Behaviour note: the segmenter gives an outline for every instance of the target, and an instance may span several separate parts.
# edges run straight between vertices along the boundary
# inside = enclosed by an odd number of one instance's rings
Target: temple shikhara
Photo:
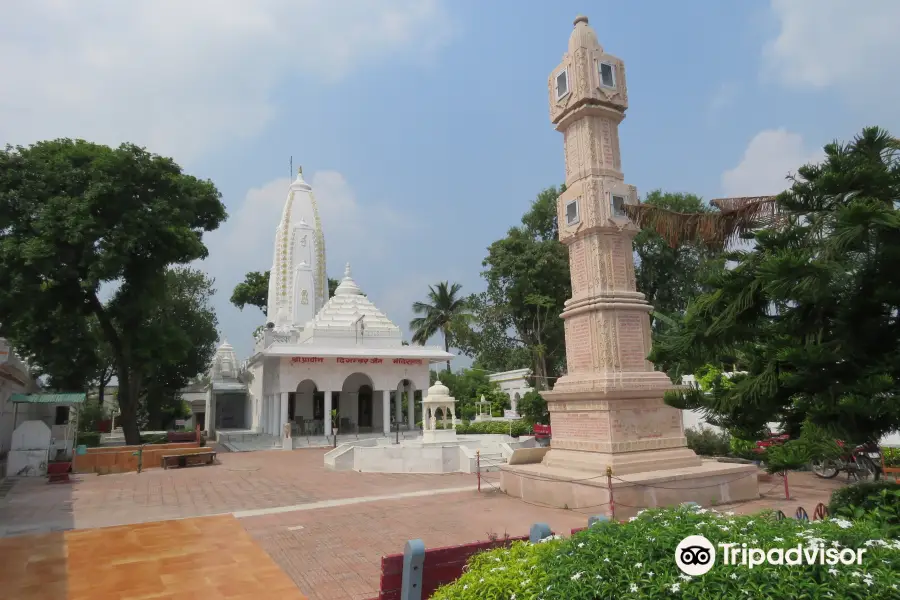
[[[728,502],[758,497],[756,467],[703,461],[686,446],[681,411],[663,403],[663,395],[673,384],[646,359],[651,349],[649,314],[652,308],[636,289],[632,240],[639,230],[626,214],[624,205],[639,203],[636,187],[626,183],[622,170],[618,129],[628,105],[624,62],[604,51],[586,17],[577,17],[562,62],[548,77],[550,120],[563,135],[567,187],[558,200],[559,238],[569,249],[572,295],[564,309],[567,372],[545,396],[550,413],[553,436],[548,452],[530,451],[528,459],[513,460],[501,469],[501,489],[511,495],[538,503],[571,508],[601,507],[610,502],[610,488],[615,488],[615,501],[632,506],[657,506],[681,501]]]
[[[301,169],[290,187],[280,222],[276,228],[268,297],[267,324],[257,333],[252,356],[240,366],[232,348],[225,342],[217,352],[205,405],[204,426],[212,437],[220,427],[286,439],[293,435],[328,435],[332,434],[332,411],[336,409],[339,431],[389,434],[394,423],[415,429],[414,398],[428,389],[430,364],[454,358],[441,348],[404,345],[401,330],[367,298],[353,278],[348,262],[339,285],[330,299],[325,259],[325,239],[313,190],[303,178]],[[404,414],[402,400],[404,392],[409,400]],[[243,379],[238,381],[239,366]]]

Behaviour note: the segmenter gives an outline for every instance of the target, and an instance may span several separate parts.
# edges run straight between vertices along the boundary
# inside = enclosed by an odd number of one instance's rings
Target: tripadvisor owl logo
[[[817,543],[785,548],[773,548],[767,549],[748,547],[746,543],[718,543],[723,564],[745,566],[751,569],[762,564],[777,565],[812,565],[816,564],[833,566],[838,564],[847,565],[861,565],[866,548],[851,549],[847,548],[825,547],[820,539]],[[700,576],[710,571],[716,562],[716,547],[706,537],[699,535],[691,535],[683,539],[675,549],[675,562],[679,569],[688,576]]]
[[[676,564],[683,573],[692,576],[700,576],[711,570],[715,563],[716,559],[715,547],[708,539],[700,535],[691,535],[683,539],[676,548],[675,559]]]

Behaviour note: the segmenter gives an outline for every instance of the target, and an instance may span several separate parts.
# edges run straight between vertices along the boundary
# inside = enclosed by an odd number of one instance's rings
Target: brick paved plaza
[[[377,591],[381,555],[401,552],[407,539],[421,538],[428,548],[486,539],[491,535],[525,535],[533,522],[546,522],[559,533],[584,525],[591,511],[567,511],[528,504],[492,491],[499,474],[487,474],[482,493],[477,493],[475,475],[372,474],[328,471],[323,467],[323,449],[220,454],[221,464],[216,466],[99,476],[78,476],[73,484],[48,485],[43,478],[18,479],[0,503],[0,537],[68,529],[83,529],[230,513],[310,599],[364,599],[373,597]],[[845,482],[819,480],[806,473],[791,474],[792,501],[785,501],[780,477],[760,484],[760,491],[767,493],[761,500],[725,508],[750,513],[771,506],[792,515],[799,504],[811,512],[817,502],[827,501],[830,491]],[[217,544],[210,552],[229,552]]]

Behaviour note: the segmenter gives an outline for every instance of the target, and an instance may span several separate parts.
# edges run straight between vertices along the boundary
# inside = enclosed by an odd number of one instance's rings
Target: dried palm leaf
[[[710,201],[719,211],[700,213],[680,213],[648,204],[626,205],[625,210],[631,220],[639,227],[653,230],[661,236],[670,246],[675,247],[681,243],[688,242],[699,243],[711,249],[720,250],[724,248],[742,234],[773,223],[776,216],[775,196],[757,196],[759,197],[725,198]]]

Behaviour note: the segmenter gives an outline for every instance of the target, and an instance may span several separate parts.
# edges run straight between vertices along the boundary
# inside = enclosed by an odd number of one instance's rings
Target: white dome
[[[434,385],[429,388],[427,394],[428,397],[435,396],[449,396],[450,391],[448,387],[444,386],[438,379]]]

